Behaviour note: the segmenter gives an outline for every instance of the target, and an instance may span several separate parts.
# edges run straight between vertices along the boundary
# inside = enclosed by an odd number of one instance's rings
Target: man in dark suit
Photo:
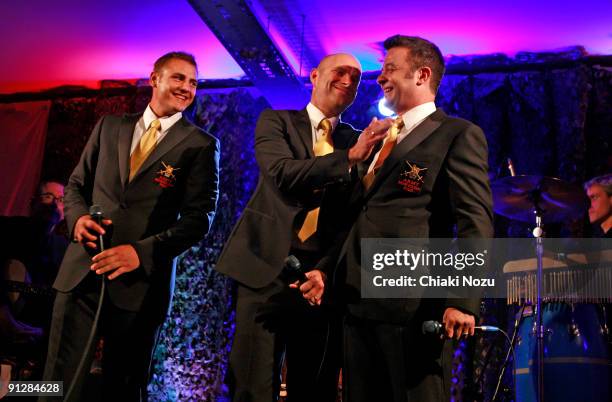
[[[286,348],[287,360],[287,388],[289,401],[335,401],[339,366],[339,327],[326,303],[319,307],[327,273],[315,268],[316,263],[332,244],[337,226],[342,225],[349,194],[352,166],[368,157],[374,144],[380,141],[390,123],[385,121],[374,121],[368,129],[376,134],[368,136],[361,135],[349,125],[340,121],[340,114],[354,101],[361,74],[361,67],[353,56],[345,54],[326,56],[310,75],[313,86],[311,101],[304,110],[266,110],[260,115],[255,134],[256,157],[260,170],[258,186],[235,227],[218,261],[216,269],[238,281],[236,327],[228,375],[234,401],[254,401],[269,402],[278,399],[281,357]],[[287,288],[293,280],[283,269],[285,259],[290,253],[299,258],[308,279],[299,285],[305,300],[296,289]],[[331,345],[325,353],[326,342]]]
[[[448,116],[433,103],[444,71],[444,61],[438,48],[432,43],[421,38],[396,35],[383,42],[387,51],[382,71],[377,81],[383,90],[388,105],[398,116],[379,150],[364,168],[366,173],[358,188],[358,214],[339,253],[337,280],[345,283],[348,311],[344,326],[345,334],[344,388],[346,401],[377,401],[420,402],[449,400],[444,394],[443,382],[449,379],[442,369],[450,363],[450,343],[421,335],[422,321],[435,320],[443,322],[446,336],[450,338],[473,334],[479,301],[472,299],[361,299],[361,238],[452,238],[455,231],[458,237],[492,237],[492,202],[487,173],[487,144],[482,130],[468,121]],[[321,269],[330,269],[320,264]]]
[[[58,291],[54,309],[45,380],[64,380],[65,394],[73,380],[76,384],[69,400],[82,401],[82,381],[91,364],[92,350],[85,350],[99,300],[102,280],[106,286],[98,329],[104,338],[103,361],[103,400],[146,400],[150,363],[159,330],[167,312],[171,300],[174,282],[174,258],[204,237],[210,227],[215,211],[218,192],[218,140],[185,120],[181,112],[193,102],[197,85],[197,68],[193,56],[182,52],[171,52],[158,59],[151,74],[152,98],[144,113],[122,116],[105,116],[97,123],[66,188],[65,199],[65,215],[73,241],[67,251],[54,286]],[[100,205],[106,218],[100,226],[88,213],[91,205]],[[107,244],[104,251],[98,250],[97,241],[101,235]],[[79,373],[77,367],[84,352],[87,356]]]

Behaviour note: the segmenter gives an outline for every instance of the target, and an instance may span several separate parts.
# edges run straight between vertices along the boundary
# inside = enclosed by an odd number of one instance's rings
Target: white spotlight
[[[378,110],[381,115],[387,117],[392,116],[396,113],[395,112],[387,107],[385,98],[383,96],[378,102]]]

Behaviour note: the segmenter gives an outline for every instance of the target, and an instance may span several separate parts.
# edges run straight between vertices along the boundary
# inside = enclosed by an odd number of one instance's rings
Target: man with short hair
[[[194,101],[197,85],[197,65],[192,55],[182,52],[171,52],[158,59],[150,76],[152,98],[144,113],[102,117],[96,125],[79,161],[69,180],[64,200],[66,218],[73,242],[67,251],[54,286],[57,290],[45,380],[64,381],[64,398],[74,381],[74,387],[68,401],[82,401],[82,383],[91,363],[93,342],[86,351],[86,345],[100,298],[104,300],[97,332],[104,337],[102,400],[146,401],[151,359],[159,331],[170,305],[174,283],[175,257],[203,238],[208,231],[214,217],[218,193],[218,169],[219,147],[217,140],[185,119],[181,113]],[[100,206],[105,218],[100,226],[88,213],[92,205]],[[104,252],[99,249],[98,240],[102,235],[106,244]],[[87,355],[81,369],[76,372],[83,354]],[[107,291],[100,297],[102,280]]]
[[[64,195],[65,187],[62,183],[52,180],[46,180],[41,182],[38,188],[38,193],[33,198],[31,204],[31,215],[35,215],[41,209],[45,209],[46,207],[40,208],[43,206],[51,206],[51,209],[57,212],[52,212],[53,218],[49,220],[55,225],[64,219]],[[54,230],[54,226],[49,229]]]
[[[590,201],[590,207],[588,212],[590,223],[598,226],[601,230],[603,237],[612,238],[612,174],[607,174],[601,176],[595,177],[584,184],[584,188]]]
[[[340,355],[340,319],[334,315],[327,301],[321,305],[321,296],[327,281],[327,273],[315,265],[333,244],[338,227],[344,225],[350,184],[356,176],[351,174],[352,167],[369,156],[374,145],[380,141],[389,125],[387,121],[374,121],[367,131],[374,135],[362,135],[340,119],[341,113],[354,101],[361,76],[361,65],[352,55],[336,54],[325,57],[309,76],[313,86],[310,103],[302,110],[266,110],[260,115],[255,134],[256,157],[260,170],[259,183],[223,250],[215,269],[238,281],[236,328],[227,379],[235,402],[270,402],[278,399],[282,354],[286,349],[288,401],[329,402],[336,401]],[[293,282],[291,273],[283,270],[284,260],[290,255],[297,256],[306,272],[307,279],[299,284]]]
[[[418,37],[396,35],[383,42],[387,51],[382,70],[377,80],[383,91],[387,104],[398,116],[379,150],[365,169],[366,173],[357,192],[358,215],[339,254],[336,278],[344,278],[348,311],[344,326],[344,378],[345,401],[352,402],[390,401],[403,402],[423,402],[448,400],[451,352],[449,343],[420,333],[422,323],[429,320],[443,322],[446,338],[458,338],[474,334],[475,318],[479,309],[479,299],[361,299],[361,240],[367,238],[453,238],[455,233],[460,238],[480,237],[489,238],[493,235],[492,216],[492,201],[487,172],[487,143],[482,130],[471,122],[448,116],[433,103],[444,72],[444,62],[441,52],[433,43]]]

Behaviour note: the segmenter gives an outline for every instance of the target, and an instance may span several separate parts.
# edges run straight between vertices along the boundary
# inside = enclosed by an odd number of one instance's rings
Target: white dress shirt
[[[404,123],[404,126],[398,134],[396,145],[409,135],[411,131],[425,120],[429,116],[437,110],[434,102],[426,102],[411,109],[402,115],[402,119]],[[368,172],[372,171],[380,154],[381,149],[377,153],[369,167]]]
[[[311,123],[312,133],[312,139],[313,151],[314,149],[314,145],[321,136],[324,130],[318,128],[320,122],[327,117],[315,106],[309,102],[306,108]],[[339,115],[327,118],[330,122],[332,127],[331,132],[333,132],[338,124],[340,119]]]
[[[157,132],[157,136],[156,140],[157,144],[164,138],[170,128],[182,117],[182,113],[178,112],[171,116],[159,118],[154,113],[149,104],[141,117],[138,121],[135,127],[131,144],[130,155],[133,153],[141,138],[153,120],[157,119],[161,122],[160,128]]]

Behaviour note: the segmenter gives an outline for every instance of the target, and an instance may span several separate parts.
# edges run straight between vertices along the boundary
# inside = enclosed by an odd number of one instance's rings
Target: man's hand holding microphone
[[[92,264],[89,268],[98,275],[113,272],[107,277],[110,281],[125,273],[133,271],[140,266],[140,261],[137,253],[133,246],[129,245],[120,245],[106,249],[103,243],[106,232],[105,227],[109,227],[112,223],[112,220],[103,218],[100,207],[92,206],[90,209],[90,214],[81,216],[76,222],[73,233],[73,242],[82,244],[86,247],[92,250],[99,251],[92,259]]]

